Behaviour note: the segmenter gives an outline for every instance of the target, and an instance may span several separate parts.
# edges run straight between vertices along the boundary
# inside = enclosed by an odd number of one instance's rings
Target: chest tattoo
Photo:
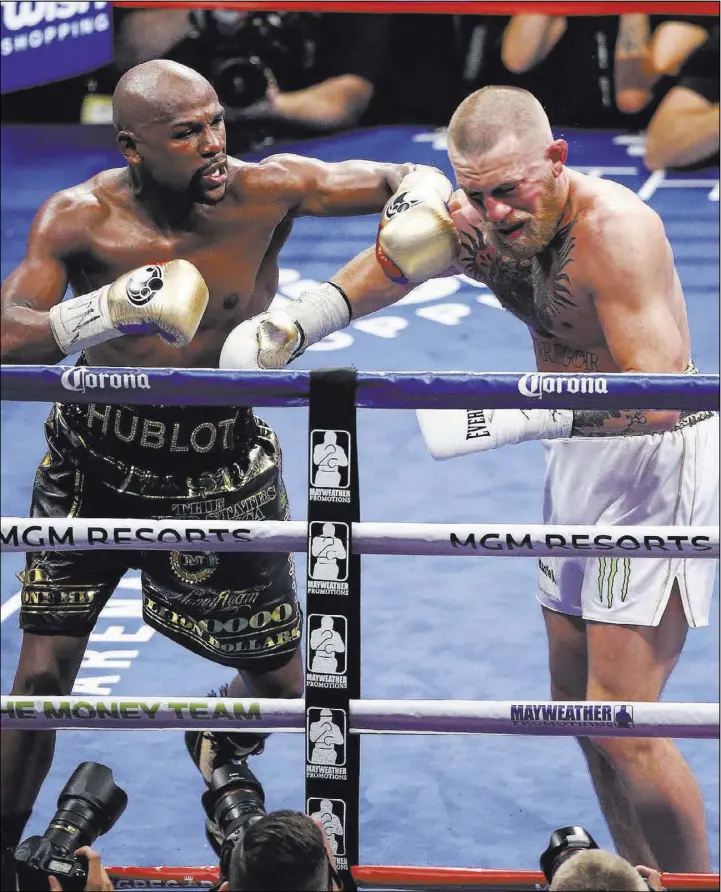
[[[574,236],[573,231],[574,219],[559,230],[547,248],[536,256],[521,260],[505,257],[489,244],[481,228],[474,225],[470,231],[461,233],[461,245],[460,264],[470,277],[485,282],[496,295],[504,307],[541,334],[549,333],[561,311],[574,308],[576,304],[572,296],[570,277],[568,268],[573,261]]]

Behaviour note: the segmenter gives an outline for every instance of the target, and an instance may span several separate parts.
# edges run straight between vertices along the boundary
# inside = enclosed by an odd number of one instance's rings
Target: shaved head
[[[191,68],[169,60],[152,60],[133,67],[123,75],[118,83],[113,96],[113,120],[116,130],[126,130],[135,131],[144,125],[170,119],[175,115],[181,113],[183,108],[194,102],[206,102],[217,97],[209,81]]]
[[[494,148],[504,139],[514,135],[521,144],[536,142],[547,144],[554,141],[547,115],[538,100],[529,92],[520,88],[503,86],[487,86],[469,95],[458,107],[452,117],[448,129],[449,151],[467,157],[484,154]]]

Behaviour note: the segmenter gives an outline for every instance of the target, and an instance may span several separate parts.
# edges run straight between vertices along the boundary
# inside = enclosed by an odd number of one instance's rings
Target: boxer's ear
[[[121,153],[125,157],[129,164],[137,164],[141,162],[141,157],[137,151],[135,134],[131,131],[122,129],[116,132],[116,143]]]
[[[568,156],[568,145],[566,141],[562,139],[556,139],[548,147],[546,151],[546,156],[551,162],[553,174],[557,177],[561,174]]]

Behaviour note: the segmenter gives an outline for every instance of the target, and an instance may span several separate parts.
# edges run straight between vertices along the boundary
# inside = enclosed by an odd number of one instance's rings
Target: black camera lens
[[[72,851],[80,846],[91,845],[96,838],[109,830],[124,811],[128,802],[126,793],[114,783],[112,772],[108,767],[96,763],[86,762],[78,766],[58,797],[58,809],[44,835],[60,847]]]
[[[225,838],[250,817],[257,816],[261,817],[265,814],[264,801],[264,792],[260,782],[244,762],[231,762],[216,769],[212,775],[208,790],[202,795],[201,800],[208,817],[218,825]]]
[[[234,58],[221,61],[214,68],[212,81],[222,105],[232,108],[243,109],[265,98],[272,76],[266,65],[256,55],[246,58]]]
[[[265,797],[261,783],[244,761],[228,763],[217,768],[212,775],[208,790],[201,797],[202,804],[209,819],[218,825],[223,839],[219,854],[221,878],[227,878],[231,854],[234,847],[249,827],[265,815],[264,801]]]
[[[553,877],[560,866],[573,855],[579,851],[591,849],[598,849],[598,845],[590,834],[581,827],[575,825],[558,829],[552,833],[547,849],[540,855],[540,866],[549,884],[552,882]]]
[[[87,865],[84,859],[75,856],[74,851],[81,846],[92,845],[96,838],[110,830],[127,806],[127,794],[114,783],[112,771],[100,763],[85,762],[78,766],[58,797],[57,810],[43,835],[28,838],[17,847],[14,857],[20,889],[39,890],[48,888],[48,875],[56,876],[65,890],[83,889],[87,875]]]

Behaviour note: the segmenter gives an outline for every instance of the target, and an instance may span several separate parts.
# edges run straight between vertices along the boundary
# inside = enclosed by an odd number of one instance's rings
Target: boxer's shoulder
[[[237,174],[234,180],[243,190],[259,189],[271,194],[275,192],[279,194],[295,189],[307,178],[314,165],[319,163],[313,159],[289,153],[271,155],[255,163],[241,162],[242,166],[237,168]]]
[[[620,183],[598,177],[593,177],[575,172],[571,180],[572,188],[572,200],[571,215],[574,220],[574,233],[578,239],[582,236],[594,240],[611,236],[616,232],[622,235],[639,228],[650,235],[663,232],[663,224],[659,215],[632,190]]]
[[[107,171],[81,183],[54,193],[40,207],[35,217],[31,231],[31,238],[36,237],[42,239],[49,247],[53,246],[70,250],[86,245],[89,236],[110,213],[112,204],[111,190],[118,191],[117,179],[106,176],[116,172]]]

